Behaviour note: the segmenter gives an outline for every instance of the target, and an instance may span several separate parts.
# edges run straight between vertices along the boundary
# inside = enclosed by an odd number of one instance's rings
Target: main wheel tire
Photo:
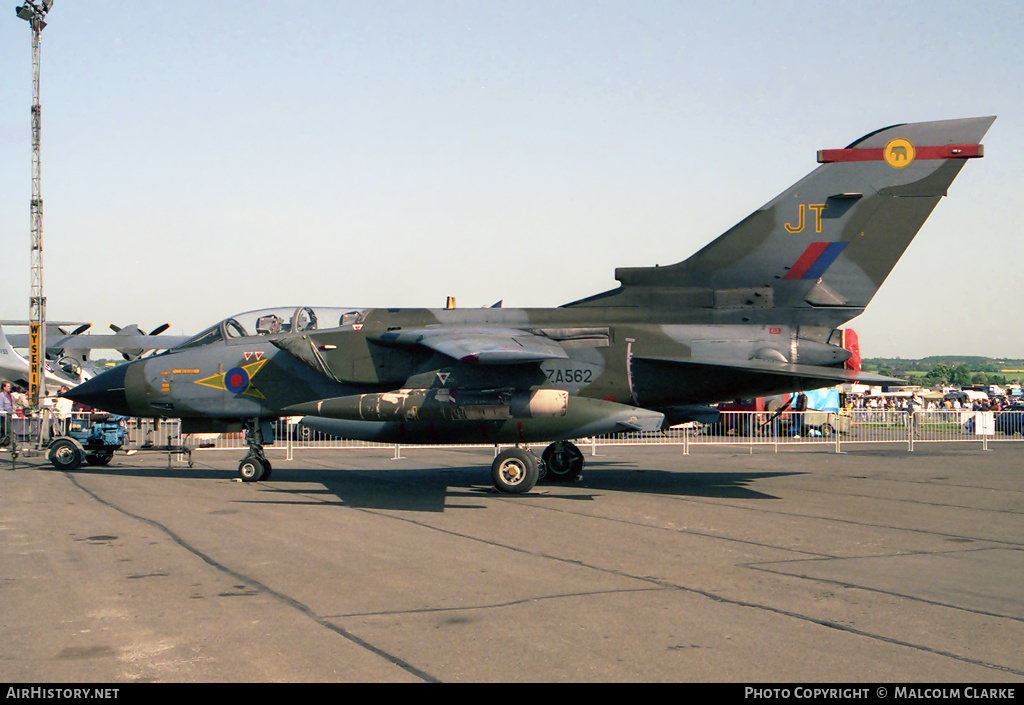
[[[529,492],[536,484],[539,474],[539,470],[536,458],[528,452],[517,448],[511,448],[498,454],[492,464],[492,478],[495,488],[504,493],[519,494]]]
[[[239,464],[238,471],[240,479],[244,482],[254,482],[258,481],[263,477],[265,469],[263,462],[258,458],[251,456],[243,459]]]
[[[584,465],[584,456],[575,444],[567,441],[560,441],[549,445],[542,454],[542,458],[545,468],[545,479],[554,482],[572,482],[580,478]]]
[[[48,453],[48,459],[56,469],[64,471],[72,471],[78,468],[82,463],[84,459],[84,454],[80,448],[73,442],[67,439],[58,439],[51,444]]]

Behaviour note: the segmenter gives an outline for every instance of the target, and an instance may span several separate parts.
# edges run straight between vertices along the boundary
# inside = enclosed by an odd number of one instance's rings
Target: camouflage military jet
[[[968,159],[984,155],[980,141],[995,117],[896,125],[868,134],[843,149],[820,150],[817,169],[688,259],[671,266],[617,269],[618,288],[552,309],[378,309],[302,307],[251,312],[226,319],[170,351],[114,368],[68,393],[74,400],[126,415],[182,418],[183,432],[245,430],[250,449],[238,468],[243,481],[265,479],[272,470],[263,453],[272,419],[303,414],[305,425],[349,438],[400,443],[474,442],[515,445],[495,456],[491,475],[498,490],[515,493],[530,491],[540,477],[556,481],[579,477],[584,457],[570,440],[595,434],[655,430],[691,419],[709,418],[712,402],[882,379],[858,371],[837,327],[861,313]],[[538,460],[526,444],[550,443]]]

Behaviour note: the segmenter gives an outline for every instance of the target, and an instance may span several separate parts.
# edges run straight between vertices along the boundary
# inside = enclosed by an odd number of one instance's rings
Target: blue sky
[[[816,150],[844,146],[867,132],[898,122],[999,115],[985,140],[986,157],[969,163],[862,317],[854,320],[866,356],[913,356],[954,353],[1024,358],[1024,253],[1017,213],[1024,157],[1023,6],[1020,2],[784,2],[430,1],[321,2],[56,0],[42,38],[42,84],[45,286],[49,317],[152,327],[170,320],[173,332],[191,333],[234,312],[276,305],[441,306],[452,295],[461,305],[554,306],[614,287],[614,267],[667,264],[684,259],[814,168]],[[29,29],[12,8],[0,21],[0,233],[5,274],[0,280],[0,319],[28,315],[31,73]]]

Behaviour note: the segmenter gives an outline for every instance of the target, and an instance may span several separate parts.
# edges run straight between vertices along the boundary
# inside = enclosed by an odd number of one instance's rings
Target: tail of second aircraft
[[[717,323],[779,321],[781,308],[790,323],[836,327],[862,312],[968,159],[983,156],[982,138],[996,117],[984,117],[899,125],[872,132],[843,149],[825,149],[817,153],[821,166],[688,259],[670,266],[616,269],[619,288],[566,306],[623,306],[706,311],[705,319]]]
[[[29,365],[26,359],[15,350],[7,338],[1,325],[0,327],[0,379],[22,386],[27,386],[29,377]]]
[[[2,326],[0,326],[0,379],[6,380],[23,387],[29,387],[30,367],[28,360],[14,348],[5,333]],[[56,373],[46,364],[43,371],[48,385],[73,385],[78,384],[79,380],[67,378]]]

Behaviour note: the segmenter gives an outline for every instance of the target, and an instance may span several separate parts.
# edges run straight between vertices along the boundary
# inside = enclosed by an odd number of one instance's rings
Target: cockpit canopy
[[[360,325],[368,309],[302,306],[295,308],[279,308],[250,311],[230,317],[204,330],[172,350],[179,350],[207,345],[222,340],[243,338],[255,336],[266,336]]]

